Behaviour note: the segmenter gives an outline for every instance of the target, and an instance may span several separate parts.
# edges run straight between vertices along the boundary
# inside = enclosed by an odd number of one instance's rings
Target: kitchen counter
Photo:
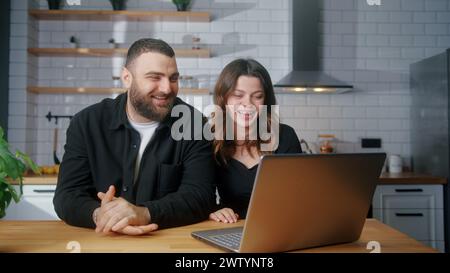
[[[443,177],[434,176],[425,174],[419,174],[411,172],[405,172],[403,173],[397,174],[383,173],[380,177],[380,184],[443,184],[447,184],[447,179]],[[57,182],[57,175],[33,175],[24,177],[24,185],[55,185]],[[12,184],[18,184],[16,182]]]
[[[57,183],[57,175],[31,175],[29,176],[25,176],[23,180],[23,184],[26,185],[56,185]],[[18,184],[18,182],[13,182],[13,184]]]
[[[447,184],[447,178],[443,177],[434,176],[426,174],[421,174],[410,172],[405,172],[397,174],[384,173],[380,176],[380,180],[379,184],[383,185],[384,184],[443,184],[441,185]]]
[[[197,230],[241,226],[245,223],[243,219],[233,224],[225,224],[212,221],[206,221],[188,226],[159,230],[149,235],[137,237],[115,234],[105,235],[96,233],[92,230],[70,226],[61,221],[4,221],[0,222],[0,252],[70,252],[66,246],[73,240],[80,244],[81,252],[176,252],[180,253],[201,252],[205,253],[212,252],[223,252],[223,251],[191,237],[191,232]],[[376,241],[380,243],[382,253],[400,252],[437,253],[435,249],[426,246],[406,235],[374,219],[367,219],[359,240],[351,243],[328,246],[303,250],[298,252],[328,253],[332,252],[355,253],[368,253],[372,250],[367,248],[368,241]]]

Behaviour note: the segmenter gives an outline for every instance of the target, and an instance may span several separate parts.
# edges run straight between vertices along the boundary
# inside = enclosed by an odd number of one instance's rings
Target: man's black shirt
[[[207,218],[215,199],[213,182],[214,178],[214,164],[210,142],[203,140],[174,140],[171,136],[171,126],[179,119],[169,115],[160,123],[143,154],[139,168],[139,174],[134,184],[134,167],[140,144],[140,134],[130,126],[126,113],[127,94],[125,93],[114,99],[106,99],[83,110],[74,116],[67,131],[67,139],[54,200],[55,210],[60,218],[71,225],[86,227],[95,227],[92,217],[93,210],[101,205],[97,197],[97,192],[106,192],[111,184],[116,187],[116,196],[121,196],[129,202],[149,209],[152,223],[158,224],[160,228],[190,224]],[[177,97],[174,105],[184,105],[191,110],[190,120],[201,113]],[[190,135],[194,138],[194,126],[187,126],[184,130],[191,130]]]

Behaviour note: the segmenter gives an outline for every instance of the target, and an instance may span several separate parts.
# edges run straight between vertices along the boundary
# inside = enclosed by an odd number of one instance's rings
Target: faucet
[[[304,144],[305,146],[306,153],[311,154],[313,154],[313,152],[310,148],[307,142],[303,139],[301,139],[300,142],[300,144]]]

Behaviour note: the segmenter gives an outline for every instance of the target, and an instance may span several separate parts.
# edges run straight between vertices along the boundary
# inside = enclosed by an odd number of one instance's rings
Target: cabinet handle
[[[416,189],[395,189],[395,192],[423,192],[423,189],[418,188]]]
[[[38,193],[55,193],[55,190],[35,190],[37,189],[33,190],[33,192]]]
[[[394,214],[398,217],[422,217],[424,216],[423,213],[396,213]]]

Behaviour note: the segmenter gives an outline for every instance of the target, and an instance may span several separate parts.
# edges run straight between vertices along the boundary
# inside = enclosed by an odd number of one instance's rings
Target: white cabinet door
[[[6,216],[2,219],[9,220],[59,220],[59,219],[54,210],[53,202],[53,198],[56,187],[56,185],[23,185],[23,194],[20,202],[16,204],[13,200],[10,205],[6,211]],[[17,191],[19,191],[19,187],[15,187]]]
[[[441,185],[381,185],[377,186],[373,201],[373,208],[406,208],[443,209],[443,190]]]
[[[443,225],[443,210],[441,209],[432,210],[426,209],[374,209],[374,217],[380,220],[384,223],[397,229],[405,233],[418,240],[425,241],[443,241],[444,239],[443,229],[438,227]]]
[[[430,246],[438,249],[443,252],[444,233],[443,224],[444,217],[443,214],[443,190],[441,185],[379,185],[376,190],[373,201],[373,217]]]

